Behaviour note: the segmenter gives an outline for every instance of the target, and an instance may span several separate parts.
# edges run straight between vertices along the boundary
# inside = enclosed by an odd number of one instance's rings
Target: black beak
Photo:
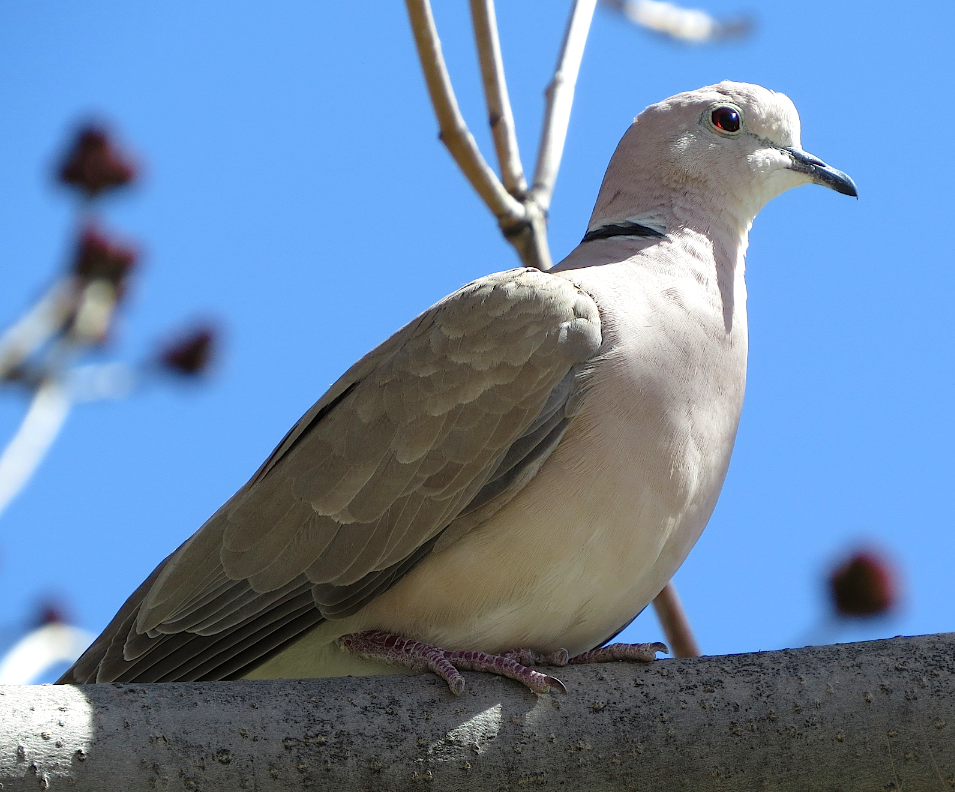
[[[819,159],[800,149],[793,147],[782,149],[791,155],[794,163],[789,168],[795,171],[807,174],[814,183],[822,185],[843,194],[858,198],[857,188],[853,180],[845,173],[829,166]]]

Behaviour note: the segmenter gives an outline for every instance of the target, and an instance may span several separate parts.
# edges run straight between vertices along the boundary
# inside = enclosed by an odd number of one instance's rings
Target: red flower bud
[[[206,371],[216,353],[219,334],[214,326],[206,324],[197,326],[181,335],[161,349],[158,357],[161,364],[169,370],[184,376],[196,376]]]
[[[79,131],[75,141],[60,167],[58,175],[61,182],[75,187],[91,198],[104,191],[126,185],[135,178],[136,168],[130,159],[116,148],[104,130],[93,126],[87,126]]]
[[[110,239],[94,226],[88,226],[81,234],[73,265],[73,271],[75,275],[86,280],[105,279],[112,283],[118,295],[122,294],[125,280],[133,268],[137,258],[136,250]]]
[[[70,621],[62,604],[52,600],[46,600],[41,602],[36,612],[34,620],[35,625],[40,626],[53,623],[66,623]]]
[[[885,558],[872,551],[858,551],[833,571],[829,581],[832,600],[838,614],[847,617],[866,617],[884,615],[896,606],[898,598],[898,585],[893,567]]]

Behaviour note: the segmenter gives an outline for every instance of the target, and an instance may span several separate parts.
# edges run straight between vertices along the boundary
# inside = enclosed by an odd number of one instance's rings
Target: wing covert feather
[[[283,456],[274,459],[271,469],[230,506],[220,559],[229,578],[242,577],[247,556],[276,559],[293,542],[296,554],[313,559],[306,573],[313,583],[352,584],[371,572],[392,566],[440,532],[486,483],[512,444],[532,425],[570,369],[593,356],[600,344],[599,316],[593,301],[565,279],[530,270],[514,270],[481,279],[447,297],[373,353],[375,360],[362,379],[337,388],[348,393]],[[319,518],[289,526],[288,521],[263,525],[259,514],[280,512],[271,502],[280,494],[284,501],[290,484],[297,503],[307,503]],[[419,514],[399,538],[394,536],[391,507],[399,503]],[[284,577],[273,563],[267,586],[283,586],[299,572],[295,564]],[[442,509],[418,509],[418,500],[442,503]],[[369,547],[383,547],[383,553],[368,552]],[[265,580],[252,582],[258,591]],[[432,439],[425,448],[421,436]]]

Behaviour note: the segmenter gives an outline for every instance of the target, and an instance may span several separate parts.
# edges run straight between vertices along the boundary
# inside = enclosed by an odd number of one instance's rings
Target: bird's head
[[[725,81],[719,84],[677,95],[647,108],[636,118],[616,149],[606,174],[589,229],[611,224],[639,223],[666,234],[674,224],[691,223],[694,207],[725,206],[725,211],[747,226],[766,202],[790,188],[809,183],[820,184],[852,197],[857,195],[855,184],[847,175],[804,151],[800,142],[800,120],[789,97],[755,85]]]

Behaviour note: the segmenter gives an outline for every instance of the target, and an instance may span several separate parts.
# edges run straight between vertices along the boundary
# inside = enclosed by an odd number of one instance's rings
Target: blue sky
[[[226,328],[226,349],[210,381],[197,387],[160,382],[122,401],[79,405],[31,485],[0,519],[0,639],[15,636],[45,596],[64,600],[77,623],[97,632],[147,574],[247,479],[289,427],[353,361],[434,301],[477,276],[516,265],[517,260],[439,142],[401,3],[184,3],[161,4],[13,2],[0,6],[0,255],[0,326],[16,318],[68,259],[74,218],[68,196],[51,182],[49,169],[78,120],[107,119],[146,166],[141,185],[107,204],[108,226],[138,242],[146,254],[113,343],[100,359],[138,360],[182,321],[212,316]],[[557,259],[572,250],[585,228],[606,163],[632,117],[650,102],[724,79],[756,82],[790,95],[802,114],[804,147],[855,178],[859,202],[813,186],[787,193],[767,207],[753,225],[748,262],[751,351],[746,405],[728,481],[710,526],[676,579],[705,653],[776,649],[818,638],[843,640],[952,630],[952,484],[955,468],[952,182],[948,92],[955,5],[805,1],[794,11],[769,3],[756,8],[715,0],[705,7],[718,15],[755,10],[758,27],[747,42],[704,47],[684,47],[646,34],[598,7],[586,53],[551,214],[551,247]],[[531,168],[547,84],[561,38],[567,3],[502,2],[498,20],[525,167]],[[896,619],[837,632],[819,632],[827,614],[822,582],[833,561],[860,543],[875,544],[896,560],[906,592]],[[462,108],[487,156],[491,156],[466,3],[437,3],[438,25]],[[25,407],[18,394],[0,394],[0,432],[9,437]],[[659,637],[654,617],[645,613],[625,635],[635,641]]]

